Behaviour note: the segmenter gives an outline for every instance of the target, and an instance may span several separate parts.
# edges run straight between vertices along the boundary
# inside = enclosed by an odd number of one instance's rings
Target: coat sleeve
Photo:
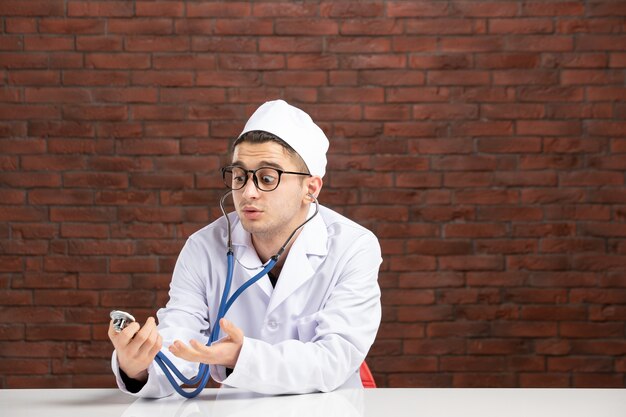
[[[187,378],[195,376],[198,369],[198,364],[185,361],[172,355],[167,348],[174,340],[178,339],[186,342],[193,339],[206,343],[208,339],[207,335],[209,327],[208,309],[206,293],[206,281],[200,271],[208,271],[208,256],[199,244],[189,239],[181,251],[175,266],[170,286],[169,299],[166,307],[161,309],[157,312],[158,322],[158,329],[163,339],[163,347],[161,351],[168,357]],[[160,367],[153,361],[148,369],[149,378],[145,386],[138,392],[134,394],[128,392],[121,379],[115,350],[112,357],[112,367],[119,387],[123,391],[139,397],[156,398],[164,397],[174,393],[174,389],[166,378]]]
[[[351,244],[350,248],[338,262],[341,266],[338,279],[322,309],[311,317],[309,322],[298,323],[298,331],[301,340],[287,340],[273,345],[263,341],[246,337],[233,373],[222,382],[227,385],[266,394],[288,394],[331,391],[341,386],[357,371],[374,341],[381,319],[380,291],[377,280],[379,267],[382,261],[380,247],[374,235],[370,233],[362,236]]]

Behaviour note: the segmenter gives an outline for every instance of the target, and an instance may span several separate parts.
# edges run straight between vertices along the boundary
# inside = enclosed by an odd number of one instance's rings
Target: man
[[[320,204],[318,214],[314,215],[325,172],[328,140],[322,131],[305,112],[280,100],[263,103],[251,117],[233,146],[232,164],[223,169],[224,182],[231,190],[236,211],[230,214],[235,265],[231,294],[258,271],[278,251],[294,230],[298,230],[268,275],[247,289],[237,300],[220,323],[221,339],[209,347],[205,346],[216,319],[227,270],[226,251],[228,225],[224,216],[193,234],[182,249],[173,273],[167,306],[158,311],[159,326],[152,317],[141,327],[135,322],[117,334],[110,325],[109,336],[115,348],[112,358],[112,367],[121,390],[143,397],[163,397],[175,392],[153,360],[164,343],[169,349],[163,351],[188,378],[196,374],[199,362],[209,364],[212,378],[223,385],[270,394],[303,393],[361,386],[359,368],[374,340],[381,319],[380,292],[377,280],[381,257],[378,241],[373,233]],[[309,223],[298,229],[309,217]]]

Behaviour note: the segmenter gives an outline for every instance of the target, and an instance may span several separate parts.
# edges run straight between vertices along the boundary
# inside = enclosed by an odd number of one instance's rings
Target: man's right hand
[[[109,326],[108,335],[115,348],[120,369],[129,377],[133,379],[145,382],[148,378],[147,370],[156,355],[160,351],[162,344],[162,338],[158,332],[154,318],[150,316],[142,328],[138,323],[134,322],[129,325],[119,333],[116,332],[111,321]]]

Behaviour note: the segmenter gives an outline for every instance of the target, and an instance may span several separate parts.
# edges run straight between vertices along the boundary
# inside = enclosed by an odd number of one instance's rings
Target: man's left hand
[[[170,352],[176,356],[191,362],[196,362],[214,365],[219,365],[234,368],[236,364],[243,343],[244,335],[243,331],[227,320],[223,318],[220,321],[220,328],[228,335],[218,342],[211,345],[207,346],[195,340],[191,340],[189,346],[177,339],[169,348]]]

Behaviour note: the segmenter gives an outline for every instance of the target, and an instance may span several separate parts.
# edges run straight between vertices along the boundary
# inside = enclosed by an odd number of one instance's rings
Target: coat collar
[[[283,266],[276,288],[272,288],[268,279],[261,279],[254,285],[259,285],[264,292],[270,297],[270,303],[268,307],[268,313],[274,309],[303,284],[312,278],[317,267],[328,253],[327,243],[328,237],[327,227],[320,212],[311,221],[307,223],[293,243]],[[235,223],[233,229],[232,237],[235,254],[241,263],[247,266],[255,266],[262,264],[252,244],[251,235],[243,229],[241,223],[235,215]],[[260,270],[250,271],[240,268],[248,272],[248,279]],[[313,215],[316,206],[310,205],[309,216]],[[238,279],[234,279],[233,285],[241,284]]]

